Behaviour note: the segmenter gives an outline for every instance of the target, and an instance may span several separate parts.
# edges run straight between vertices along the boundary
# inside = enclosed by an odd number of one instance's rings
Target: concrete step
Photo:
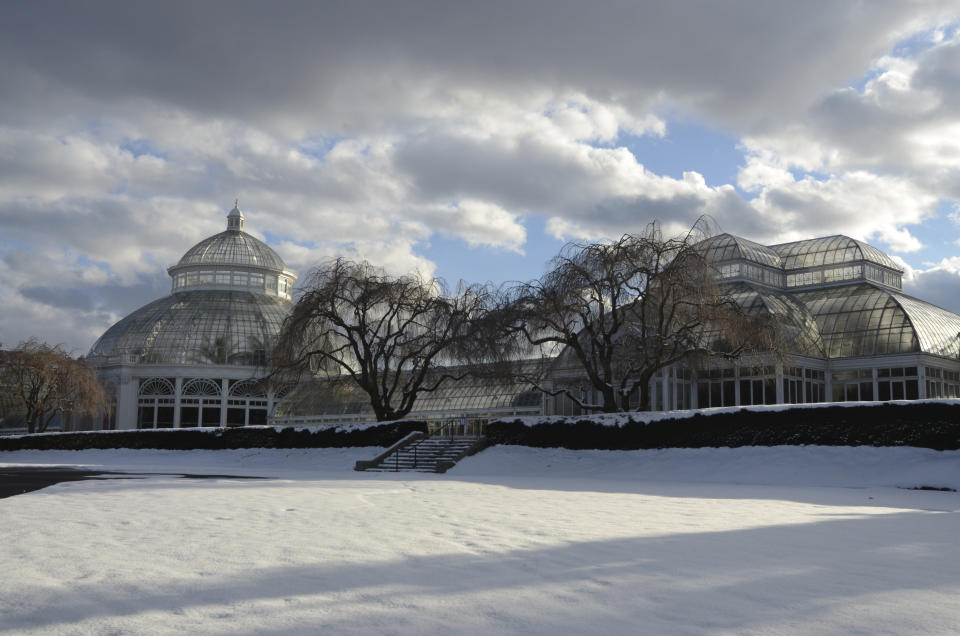
[[[425,438],[413,442],[395,451],[381,460],[378,464],[364,469],[376,472],[394,472],[401,471],[424,472],[438,472],[444,470],[459,459],[481,441],[479,438]]]

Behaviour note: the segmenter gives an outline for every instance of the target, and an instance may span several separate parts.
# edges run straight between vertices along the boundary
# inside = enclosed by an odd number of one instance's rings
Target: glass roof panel
[[[526,384],[501,379],[468,377],[458,382],[448,382],[435,391],[419,394],[409,418],[427,417],[433,414],[448,414],[464,411],[482,412],[498,410],[529,409],[539,409],[543,395]],[[327,381],[311,378],[301,382],[277,407],[276,414],[286,416],[309,415],[333,415],[348,414],[373,416],[373,412],[367,394],[351,381]]]
[[[888,256],[878,249],[866,243],[841,235],[836,235],[776,245],[769,248],[780,256],[785,269],[796,269],[824,265],[831,265],[866,260],[897,271],[902,271],[901,267]]]
[[[273,270],[279,273],[285,270],[285,264],[276,252],[261,241],[243,231],[227,230],[201,241],[188,250],[172,270],[194,265],[234,265],[259,267]]]
[[[728,296],[750,315],[756,317],[771,316],[777,319],[787,331],[787,339],[791,344],[791,353],[813,356],[823,357],[824,350],[819,328],[812,314],[800,303],[788,294],[747,283],[732,283],[728,288]],[[719,329],[710,329],[703,334],[706,341],[723,336]]]
[[[957,358],[960,354],[960,316],[925,302],[904,295],[894,294],[895,298],[913,323],[922,351],[930,353]]]
[[[705,260],[710,263],[716,263],[728,260],[744,260],[770,267],[781,268],[781,257],[774,251],[768,247],[730,234],[721,234],[702,241],[698,246],[703,251]]]
[[[281,298],[246,292],[205,290],[183,292],[157,300],[135,311],[108,329],[93,346],[89,355],[91,360],[100,363],[123,360],[134,363],[155,364],[221,364],[251,366],[264,366],[282,323],[291,308],[290,302]]]
[[[796,298],[809,308],[819,326],[826,355],[830,358],[873,355],[880,353],[904,353],[921,351],[921,346],[910,320],[893,293],[866,283],[856,285],[798,292]],[[958,327],[954,335],[960,330],[960,317],[957,317]]]

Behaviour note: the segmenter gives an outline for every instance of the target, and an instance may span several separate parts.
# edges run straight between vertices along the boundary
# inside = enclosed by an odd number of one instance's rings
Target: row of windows
[[[837,382],[858,379],[872,379],[873,374],[871,369],[856,369],[854,370],[833,371],[831,375],[833,382]]]
[[[879,378],[892,377],[917,377],[918,373],[917,367],[910,366],[912,367],[901,367],[879,368],[877,370],[877,374]]]
[[[727,368],[712,369],[699,371],[695,382],[684,380],[690,377],[690,370],[675,370],[666,387],[666,408],[693,409],[692,392],[696,392],[696,408],[702,408],[726,406],[769,404],[777,404],[777,387],[774,367],[770,366]],[[799,367],[787,367],[782,383],[784,403],[824,402],[824,371]],[[654,393],[651,400],[654,410],[664,409],[663,380],[657,380],[654,384]]]
[[[776,403],[776,384],[773,367],[761,367],[753,369],[713,369],[700,372],[696,382],[680,380],[678,372],[667,386],[667,406],[672,409],[676,392],[676,409],[692,408],[690,386],[696,390],[696,404],[697,408]],[[832,388],[830,397],[832,401],[914,400],[919,398],[920,383],[917,366],[877,368],[874,383],[874,369],[866,368],[835,371],[831,373]],[[783,386],[783,403],[812,403],[826,401],[824,370],[788,367],[784,369]],[[960,397],[960,372],[926,366],[926,396],[930,398],[949,398]],[[655,409],[663,409],[663,380],[655,382],[655,393],[652,401]]]
[[[863,278],[863,267],[859,265],[828,268],[791,274],[786,275],[786,285],[788,288],[831,283],[860,279]]]
[[[926,383],[926,394],[928,398],[953,398],[960,397],[960,371],[954,371],[933,367],[925,367]]]
[[[221,423],[221,407],[206,405],[185,405],[180,407],[180,427],[185,428],[202,427],[219,427]],[[138,428],[142,429],[165,428],[173,428],[174,424],[175,407],[163,404],[159,402],[154,404],[147,404],[141,403],[138,409]],[[233,406],[226,409],[226,426],[244,426],[265,425],[267,421],[267,409],[263,407],[251,406]]]
[[[875,370],[868,368],[832,371],[831,375],[832,385],[832,401],[840,402],[847,401],[858,401],[919,399],[918,367],[911,367],[899,367],[877,368],[876,396],[873,378]],[[928,388],[928,397],[944,397],[949,389],[941,387],[932,391]],[[938,390],[942,394],[935,394]]]
[[[960,384],[953,382],[948,382],[937,380],[927,380],[926,385],[928,398],[953,398],[960,397]]]
[[[902,289],[902,278],[900,274],[872,265],[866,264],[866,279],[878,282],[897,289]]]
[[[734,380],[716,381],[702,381],[697,383],[697,408],[724,406],[772,405],[777,403],[776,381],[771,377],[761,379],[740,379],[739,384],[739,404],[737,400],[736,392],[737,384]],[[815,403],[824,401],[824,382],[804,381],[798,378],[785,377],[782,381],[784,403]],[[682,406],[678,404],[678,408],[690,408],[690,405]]]
[[[919,398],[919,382],[915,379],[891,379],[877,381],[877,395],[874,399],[874,386],[872,381],[838,383],[833,384],[833,401],[839,402],[848,401],[871,401],[875,399],[880,401],[895,400],[915,400]]]
[[[782,272],[777,271],[767,268],[747,263],[730,263],[719,266],[719,271],[721,278],[735,278],[742,277],[754,281],[776,287],[783,287],[784,283],[784,276]]]
[[[808,271],[784,274],[775,270],[747,263],[727,263],[719,266],[718,270],[721,278],[727,279],[740,277],[776,287],[796,288],[863,279],[875,281],[901,290],[901,275],[876,266],[860,264],[825,268]]]
[[[248,272],[225,270],[182,272],[173,277],[173,291],[187,287],[204,286],[226,286],[246,288],[287,297],[291,293],[292,284],[291,279],[284,276],[266,275],[260,272]]]
[[[943,379],[949,381],[956,382],[960,382],[960,371],[954,371],[933,367],[925,367],[925,374],[927,378]]]
[[[212,398],[218,398],[222,393],[222,383],[221,379],[203,378],[184,378],[182,382],[181,391],[182,396],[198,396]],[[142,398],[151,398],[163,396],[168,396],[171,403],[176,392],[176,378],[151,377],[140,380],[138,395]],[[266,387],[263,382],[249,379],[232,379],[227,381],[227,393],[232,398],[243,399],[252,398],[266,399]],[[282,386],[278,392],[283,390]]]
[[[183,379],[180,401],[180,427],[221,426],[221,414],[224,410],[221,393],[221,380],[205,378]],[[175,382],[173,378],[155,378],[141,379],[138,402],[138,428],[173,428],[175,421],[174,415],[176,410]],[[262,384],[248,379],[228,380],[227,387],[228,395],[225,424],[229,426],[266,425],[268,403]],[[286,392],[281,388],[277,393],[277,400]]]
[[[809,380],[804,382],[796,378],[786,377],[783,382],[784,384],[784,402],[793,404],[806,403],[817,403],[825,401],[824,392],[825,385],[823,381],[813,381]]]

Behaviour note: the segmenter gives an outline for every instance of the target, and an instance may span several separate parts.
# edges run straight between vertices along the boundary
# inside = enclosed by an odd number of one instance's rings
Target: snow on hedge
[[[953,406],[960,406],[960,399],[930,399],[928,400],[898,400],[883,402],[868,401],[830,402],[803,404],[785,404],[719,407],[666,411],[635,411],[620,413],[595,413],[577,416],[569,415],[508,417],[501,420],[511,422],[518,421],[528,426],[535,426],[539,424],[550,423],[574,422],[586,420],[603,426],[622,427],[630,422],[647,423],[667,420],[691,418],[696,415],[706,416],[744,411],[767,413],[773,413],[796,409],[801,410],[834,407],[873,407],[887,405],[902,405],[935,404]]]

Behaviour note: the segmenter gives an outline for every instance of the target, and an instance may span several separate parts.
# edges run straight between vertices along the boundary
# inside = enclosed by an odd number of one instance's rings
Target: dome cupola
[[[227,216],[227,230],[203,240],[189,249],[177,264],[168,268],[168,273],[173,280],[172,291],[176,293],[196,289],[211,289],[245,291],[280,297],[289,300],[296,275],[288,269],[277,253],[263,242],[247,233],[243,229],[245,217],[236,204]]]
[[[235,200],[235,206],[228,214],[228,225],[227,227],[228,231],[242,231],[245,217],[238,207],[238,200]]]

